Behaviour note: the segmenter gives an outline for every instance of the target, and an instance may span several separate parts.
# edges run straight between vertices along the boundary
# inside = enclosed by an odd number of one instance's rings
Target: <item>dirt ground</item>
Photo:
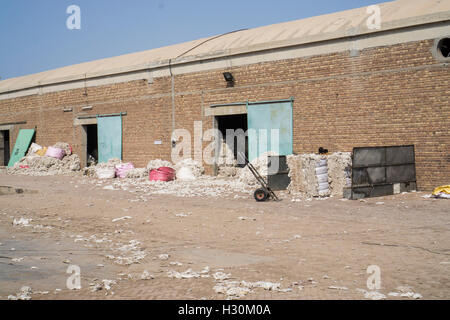
[[[173,195],[149,194],[137,189],[121,190],[104,189],[110,182],[100,182],[91,178],[76,176],[35,177],[0,174],[0,185],[25,188],[25,193],[0,195],[0,300],[16,294],[22,286],[31,286],[33,300],[44,299],[217,299],[237,298],[235,288],[244,288],[241,299],[366,299],[368,267],[376,264],[381,270],[381,288],[377,291],[390,299],[413,299],[411,292],[419,299],[450,299],[450,201],[423,197],[427,194],[420,192],[355,201],[334,198],[293,200],[286,194],[281,202],[256,203],[251,194],[244,193],[219,197],[177,197]],[[66,286],[69,265],[80,266],[81,290],[69,290]],[[93,285],[104,280],[114,280],[100,290],[93,290]],[[12,225],[15,218],[17,223],[20,218],[30,219],[27,223]],[[275,286],[254,285],[260,281],[271,282]],[[182,280],[175,277],[188,270]]]

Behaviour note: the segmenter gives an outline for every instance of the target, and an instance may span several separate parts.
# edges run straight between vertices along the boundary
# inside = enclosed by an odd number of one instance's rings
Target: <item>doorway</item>
[[[233,115],[216,116],[217,129],[221,132],[223,139],[220,143],[217,160],[218,160],[218,166],[219,172],[221,167],[228,166],[245,167],[245,160],[239,156],[239,152],[244,152],[245,156],[248,157],[248,140],[247,131],[248,127],[247,120],[247,114],[237,114]],[[231,134],[233,136],[228,136],[227,140],[227,134]]]
[[[10,131],[8,130],[1,130],[0,133],[0,166],[7,166],[9,162],[10,158]]]
[[[86,153],[86,165],[89,166],[98,163],[98,141],[97,124],[91,124],[89,125],[83,125],[83,129],[85,133],[86,137],[86,142],[85,147]]]

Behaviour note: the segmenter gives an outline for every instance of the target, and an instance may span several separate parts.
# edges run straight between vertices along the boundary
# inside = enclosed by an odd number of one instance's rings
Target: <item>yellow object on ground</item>
[[[46,154],[47,148],[48,147],[45,147],[41,149],[36,152],[36,154],[40,156],[44,156]]]
[[[449,194],[450,196],[450,185],[446,185],[444,186],[438,187],[434,189],[433,194],[433,195],[437,195],[442,192],[443,193]]]

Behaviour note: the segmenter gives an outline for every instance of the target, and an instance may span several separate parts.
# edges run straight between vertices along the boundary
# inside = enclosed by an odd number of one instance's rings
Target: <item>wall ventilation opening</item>
[[[441,39],[438,43],[437,48],[439,52],[443,57],[448,58],[450,57],[450,38],[443,38],[445,39]]]

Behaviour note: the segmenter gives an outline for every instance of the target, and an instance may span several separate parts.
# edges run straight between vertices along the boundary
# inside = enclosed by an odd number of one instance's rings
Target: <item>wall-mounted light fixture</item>
[[[91,106],[84,106],[86,107],[82,107],[82,109],[83,111],[92,110],[93,107]]]
[[[64,107],[63,112],[72,112],[73,110],[73,108],[65,108]]]
[[[235,82],[233,75],[229,72],[224,72],[223,75],[225,79],[225,80],[227,83],[227,87],[231,87],[234,86],[234,80]]]

